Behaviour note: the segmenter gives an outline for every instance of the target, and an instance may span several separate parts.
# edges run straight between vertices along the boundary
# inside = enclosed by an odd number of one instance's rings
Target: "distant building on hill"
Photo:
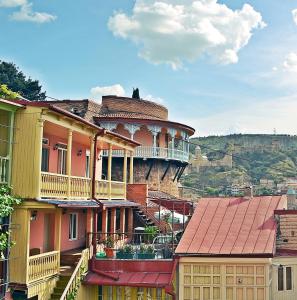
[[[233,163],[232,152],[233,152],[232,148],[228,149],[224,157],[220,159],[214,160],[209,160],[207,156],[203,155],[200,146],[196,146],[195,150],[195,154],[190,160],[190,164],[189,168],[191,172],[199,172],[201,168],[212,167],[227,167],[232,168]]]

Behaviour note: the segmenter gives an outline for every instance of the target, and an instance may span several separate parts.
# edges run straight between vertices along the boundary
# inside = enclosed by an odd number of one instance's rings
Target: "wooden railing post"
[[[129,183],[132,184],[133,184],[133,162],[134,164],[133,159],[133,151],[130,151],[130,163],[129,178]]]
[[[67,158],[66,171],[68,177],[67,192],[67,198],[69,199],[71,195],[71,171],[72,153],[72,131],[70,128],[68,131],[67,154]]]
[[[54,247],[55,251],[58,251],[58,263],[60,266],[60,259],[61,241],[61,223],[62,213],[62,209],[58,208],[60,209],[56,209],[55,216],[55,230],[54,243]]]
[[[123,171],[123,175],[124,191],[124,196],[126,199],[127,183],[127,161],[128,153],[126,149],[124,151],[124,156]]]
[[[111,181],[112,179],[112,144],[109,144],[108,161],[108,175],[107,173],[108,177],[108,197],[109,201],[111,199],[112,189]]]

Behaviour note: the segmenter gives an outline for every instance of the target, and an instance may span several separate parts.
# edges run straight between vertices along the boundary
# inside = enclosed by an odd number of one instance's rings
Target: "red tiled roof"
[[[176,250],[176,254],[211,255],[249,255],[253,256],[260,255],[269,256],[273,255],[275,250],[276,228],[276,223],[274,219],[274,210],[284,208],[286,196],[264,196],[262,197],[254,197],[250,199],[240,198],[205,198],[200,200],[181,240]]]
[[[85,279],[85,284],[92,285],[115,286],[122,286],[145,287],[151,287],[162,288],[170,285],[171,273],[149,272],[126,272],[122,273],[114,272],[106,272],[106,274],[113,275],[118,275],[118,279],[116,281],[108,277],[91,272],[89,272]]]

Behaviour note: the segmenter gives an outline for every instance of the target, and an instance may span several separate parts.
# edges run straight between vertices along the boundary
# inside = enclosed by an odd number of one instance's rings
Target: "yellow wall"
[[[205,258],[181,258],[179,266],[179,299],[188,300],[270,300],[269,295],[269,267],[270,263],[269,259],[257,259]]]
[[[277,257],[272,259],[272,277],[271,296],[271,300],[296,300],[297,298],[297,257]],[[278,266],[281,265],[287,267],[292,267],[292,290],[288,291],[278,291]]]
[[[98,287],[96,286],[87,286],[81,285],[79,289],[78,294],[76,299],[79,300],[87,300],[85,299],[92,300],[98,300]]]
[[[34,107],[27,107],[27,109],[18,111],[15,116],[15,125],[17,129],[15,132],[15,142],[13,151],[12,172],[12,184],[14,193],[25,198],[32,198],[39,197],[39,190],[41,162],[42,132],[42,122],[39,122],[40,118],[41,109]]]
[[[56,283],[58,279],[57,275],[56,277],[49,278],[44,281],[38,283],[34,285],[29,286],[28,289],[28,298],[34,297],[34,296],[38,295],[38,300],[46,300],[50,299],[50,297],[56,285]],[[89,298],[84,298],[87,299]]]

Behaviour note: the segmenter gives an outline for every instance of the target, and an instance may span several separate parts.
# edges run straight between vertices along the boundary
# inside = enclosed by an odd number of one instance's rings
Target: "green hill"
[[[192,172],[182,178],[183,185],[200,189],[202,194],[214,194],[225,193],[227,186],[251,184],[258,186],[260,179],[272,179],[276,188],[272,191],[268,191],[264,189],[265,193],[277,191],[277,184],[285,182],[287,178],[293,177],[297,177],[297,136],[281,135],[250,135],[238,134],[240,135],[216,136],[194,138],[190,141],[193,143],[190,148],[192,155],[195,151],[195,145],[199,145],[203,154],[207,156],[209,160],[215,161],[222,158],[228,150],[232,149],[233,163],[233,168],[221,167],[211,167],[203,168],[198,172]],[[259,193],[263,192],[260,188]]]

